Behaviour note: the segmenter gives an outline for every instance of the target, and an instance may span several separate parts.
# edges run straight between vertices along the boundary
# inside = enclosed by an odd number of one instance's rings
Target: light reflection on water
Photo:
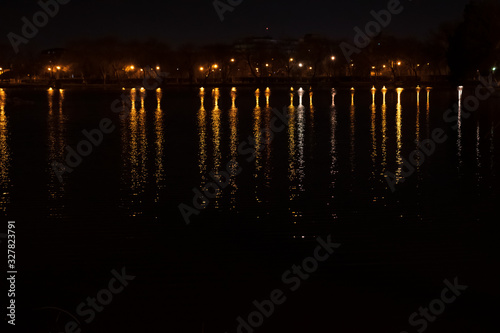
[[[373,102],[371,106],[371,125],[370,129],[371,135],[371,154],[372,170],[370,179],[372,183],[372,192],[377,191],[374,185],[377,178],[377,136],[376,117],[376,113],[377,109],[373,99]],[[373,201],[376,201],[376,195],[374,194]],[[373,98],[375,94],[373,92]]]
[[[199,146],[198,157],[198,162],[200,177],[201,175],[200,188],[202,188],[206,184],[207,166],[207,113],[204,106],[204,101],[205,97],[204,88],[200,88],[200,94],[199,92],[200,100],[201,104],[197,114],[197,118],[199,141],[198,148]]]
[[[237,194],[238,188],[236,180],[237,164],[238,151],[237,150],[239,142],[238,137],[238,109],[236,106],[236,101],[237,93],[236,88],[232,88],[231,93],[232,106],[229,112],[230,126],[230,155],[231,159],[230,176],[230,209],[235,211],[237,208]]]
[[[10,203],[10,169],[11,155],[9,143],[9,128],[8,119],[5,111],[5,107],[7,95],[4,90],[0,88],[0,211],[5,214]]]
[[[460,99],[459,101],[458,108],[458,112],[457,119],[458,117],[457,124],[457,148],[458,164],[457,166],[459,175],[461,175],[462,163],[463,163],[462,156],[462,105]]]
[[[272,111],[269,100],[270,98],[271,92],[268,87],[266,90],[266,107],[264,111],[264,127],[265,131],[264,138],[265,146],[264,150],[265,154],[264,159],[265,159],[264,172],[264,186],[266,193],[269,193],[269,189],[271,188],[272,166],[272,162],[271,158],[273,153],[273,149],[272,144],[273,135],[271,128],[271,119]],[[266,203],[269,203],[268,195],[266,195]]]
[[[156,191],[155,196],[155,202],[159,202],[161,193],[165,188],[165,177],[164,154],[164,144],[165,146],[164,137],[163,112],[161,108],[161,104],[162,92],[159,87],[156,92],[157,102],[157,108],[155,114],[155,148],[156,152],[155,157],[155,165],[156,169],[155,174]]]
[[[212,170],[215,175],[219,174],[221,167],[221,161],[222,157],[221,148],[221,111],[219,107],[219,103],[220,93],[219,88],[213,88],[212,94],[214,101],[214,106],[211,114],[213,141],[212,139],[213,147],[213,168]],[[222,195],[222,191],[217,191],[215,194],[214,204],[214,208],[220,208],[220,200]]]
[[[397,142],[396,149],[396,161],[397,165],[396,178],[396,182],[399,182],[398,183],[403,179],[402,172],[403,161],[402,156],[402,108],[401,104],[397,103],[396,114],[396,138]]]
[[[139,216],[144,214],[145,195],[148,179],[148,169],[147,165],[148,161],[148,141],[146,127],[145,91],[141,89],[140,94],[140,110],[136,108],[137,91],[134,87],[130,91],[131,106],[129,114],[122,123],[122,162],[125,167],[124,171],[125,173],[125,186],[128,190],[124,204],[128,209],[130,216]]]
[[[60,88],[57,92],[51,88],[47,91],[49,109],[47,122],[48,130],[48,165],[53,161],[59,161],[64,160],[65,156],[64,148],[65,146],[65,126],[66,120],[63,112],[64,90]],[[49,177],[48,190],[49,198],[48,203],[49,217],[54,218],[63,218],[64,207],[63,200],[65,191],[64,178],[61,183],[51,167],[51,165],[47,170]],[[59,99],[57,110],[54,110],[54,99],[55,97]]]
[[[255,107],[253,111],[253,133],[255,152],[255,169],[253,177],[254,177],[255,187],[254,193],[255,199],[258,204],[262,202],[262,198],[263,192],[261,188],[260,180],[262,167],[261,163],[262,153],[263,147],[261,147],[262,143],[261,120],[261,109],[259,105],[260,91],[258,88],[255,92],[256,103]]]
[[[297,152],[296,135],[296,108],[290,105],[288,108],[289,123],[288,121],[288,170],[289,192],[289,209],[291,218],[293,223],[297,223],[302,214],[298,210],[296,206],[296,202],[299,195],[299,191],[297,181],[297,165],[296,156]]]
[[[330,108],[330,94],[319,91],[314,93],[309,89],[309,101],[297,106],[296,90],[271,89],[251,90],[239,87],[236,100],[236,88],[210,88],[207,101],[204,88],[199,90],[199,109],[196,91],[192,93],[192,110],[182,109],[180,113],[169,112],[170,100],[177,98],[173,92],[168,102],[162,99],[165,93],[160,89],[146,95],[145,91],[129,89],[132,105],[127,117],[120,118],[119,148],[106,139],[100,149],[121,152],[120,165],[122,169],[120,185],[122,192],[120,204],[130,216],[148,216],[150,206],[161,208],[179,190],[170,184],[177,178],[194,180],[188,191],[194,186],[200,189],[214,180],[210,173],[229,172],[228,187],[209,200],[208,208],[220,211],[251,212],[252,216],[261,218],[288,211],[287,222],[299,223],[310,220],[311,206],[327,207],[328,217],[336,220],[345,209],[342,205],[347,200],[357,200],[358,191],[368,190],[369,204],[382,208],[394,204],[384,176],[386,171],[395,173],[400,187],[415,186],[413,199],[417,200],[428,182],[428,170],[441,158],[440,154],[421,160],[415,155],[416,175],[403,179],[403,159],[411,160],[409,154],[435,125],[430,119],[430,90],[427,90],[427,102],[425,111],[420,108],[420,90],[416,92],[416,107],[413,93],[400,96],[396,104],[394,88],[379,104],[380,91],[357,90],[355,97],[353,91],[345,90],[337,95],[336,107]],[[450,149],[455,156],[450,169],[460,171],[471,184],[482,191],[492,186],[483,183],[495,177],[495,123],[489,119],[487,124],[477,117],[471,117],[472,121],[463,121],[459,107],[458,129],[451,144],[439,146],[441,150]],[[43,95],[46,113],[42,115],[47,127],[47,161],[65,161],[65,147],[68,143],[68,119],[73,115],[68,111],[74,95],[62,90],[50,90]],[[0,209],[5,212],[11,199],[10,187],[12,183],[12,152],[9,140],[9,108],[6,93],[2,90],[0,94],[0,176],[1,194]],[[64,217],[70,182],[78,181],[78,170],[73,174],[66,174],[61,184],[52,171],[47,173],[48,216],[54,218]],[[283,121],[287,130],[271,133],[270,126],[274,117],[273,109],[289,103],[293,104],[287,109],[289,117]],[[191,119],[195,129],[181,128],[180,133],[197,133],[184,135],[172,134],[168,119]],[[256,149],[254,159],[247,162],[249,155],[243,156],[237,151],[242,139],[251,136]],[[184,149],[176,158],[169,158],[173,148],[187,143],[192,142],[192,150]],[[171,175],[170,164],[179,165],[186,170],[186,175]],[[236,172],[236,161],[243,170],[241,174]],[[192,170],[185,164],[192,158]],[[191,203],[192,197],[186,197],[183,202]],[[274,122],[275,127],[280,127],[281,122]],[[93,163],[84,162],[82,168]]]
[[[335,195],[337,176],[338,172],[337,165],[337,144],[336,140],[337,120],[337,111],[335,106],[332,106],[330,112],[330,156],[331,160],[330,171],[331,179],[329,187],[330,191],[330,199],[328,205],[331,205],[331,217],[334,219],[338,218],[334,208],[335,206]]]

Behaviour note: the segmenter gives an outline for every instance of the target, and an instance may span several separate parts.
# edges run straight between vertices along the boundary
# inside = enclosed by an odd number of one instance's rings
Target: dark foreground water
[[[425,327],[427,332],[487,332],[498,314],[498,233],[500,114],[500,98],[494,95],[482,103],[477,111],[460,110],[459,121],[446,122],[442,116],[458,99],[456,90],[432,89],[429,100],[424,86],[418,98],[415,89],[404,89],[399,104],[396,90],[388,90],[384,103],[379,86],[373,101],[370,89],[338,90],[333,109],[330,91],[305,92],[302,108],[295,92],[292,108],[289,89],[261,87],[257,95],[254,88],[231,93],[231,88],[210,89],[168,89],[147,92],[146,97],[141,91],[39,90],[4,89],[0,97],[0,210],[3,219],[1,232],[6,233],[7,220],[16,220],[17,301],[17,326],[24,332],[65,332],[74,320],[83,332],[237,332],[239,315],[259,327],[240,328],[240,332],[414,332]],[[446,280],[454,281],[469,287],[442,309],[434,302],[436,315],[409,317],[442,295]],[[330,238],[341,245],[324,261],[304,261],[306,273],[286,273],[314,253],[320,239]],[[117,294],[101,292],[122,267],[135,278]],[[270,315],[250,315],[257,307],[251,302],[268,300],[276,288],[284,294]],[[199,189],[201,193],[222,171],[222,192],[192,201]],[[134,108],[115,113],[122,93],[134,95]],[[61,168],[67,157],[67,146],[88,156],[72,157],[65,173]],[[102,306],[77,308],[96,295]],[[83,129],[92,133],[97,146],[87,144]],[[112,129],[101,137],[96,131],[105,117],[104,127]],[[474,93],[474,87],[464,88],[464,97]],[[428,138],[433,142],[419,147],[420,154],[412,153]]]

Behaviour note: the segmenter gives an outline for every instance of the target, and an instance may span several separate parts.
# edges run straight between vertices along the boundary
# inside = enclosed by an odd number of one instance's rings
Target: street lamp
[[[229,60],[234,63],[236,61],[234,60],[236,59],[232,58]]]
[[[302,69],[303,65],[302,63],[301,63],[299,63],[299,67],[301,67]]]
[[[335,60],[335,56],[331,56],[331,60],[334,61]]]

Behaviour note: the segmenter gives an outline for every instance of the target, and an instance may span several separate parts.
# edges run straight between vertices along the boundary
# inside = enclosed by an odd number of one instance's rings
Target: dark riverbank
[[[301,86],[305,88],[311,87],[315,90],[329,90],[332,88],[347,88],[354,87],[358,89],[370,89],[373,85],[379,90],[383,85],[388,89],[393,89],[400,87],[407,89],[414,89],[417,85],[423,88],[428,87],[449,89],[456,87],[456,84],[446,80],[434,81],[374,81],[341,80],[321,81],[322,82],[301,80],[286,82],[270,82],[262,80],[261,82],[196,82],[192,83],[186,82],[164,82],[158,86],[163,88],[170,87],[217,87],[221,88],[228,87],[251,87],[260,86],[280,88],[287,87],[297,87]],[[45,82],[35,83],[0,83],[0,88],[46,89],[51,87],[57,89],[61,88],[66,89],[113,90],[128,88],[139,87],[143,85],[143,80],[135,80],[121,83],[110,83],[106,84],[98,83],[69,83],[65,82],[49,83]],[[471,80],[463,83],[464,88],[477,86],[479,82],[476,80]],[[495,88],[500,91],[500,86]]]

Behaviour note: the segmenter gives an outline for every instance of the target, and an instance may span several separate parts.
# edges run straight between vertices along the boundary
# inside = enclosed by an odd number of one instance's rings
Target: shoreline
[[[343,81],[333,80],[329,82],[296,81],[283,83],[269,82],[245,82],[219,83],[215,82],[205,83],[173,83],[165,82],[158,86],[161,88],[172,88],[176,89],[205,87],[212,88],[229,88],[233,87],[246,88],[264,87],[289,89],[291,87],[295,88],[302,87],[307,91],[311,86],[313,90],[318,91],[336,89],[349,89],[354,86],[357,89],[371,89],[374,85],[378,90],[384,86],[388,89],[395,89],[399,87],[406,89],[413,89],[419,86],[423,89],[430,86],[434,89],[452,89],[457,86],[449,81],[427,81],[407,82],[379,81],[381,82],[367,81]],[[129,89],[142,86],[143,80],[138,80],[137,82],[115,83],[101,84],[103,83],[68,83],[60,82],[56,84],[50,84],[45,82],[35,83],[0,83],[0,88],[23,89],[47,89],[51,87],[57,89],[94,90],[116,90]],[[478,80],[472,80],[463,83],[464,88],[474,87],[478,85]],[[500,86],[496,86],[495,90],[500,91]]]

